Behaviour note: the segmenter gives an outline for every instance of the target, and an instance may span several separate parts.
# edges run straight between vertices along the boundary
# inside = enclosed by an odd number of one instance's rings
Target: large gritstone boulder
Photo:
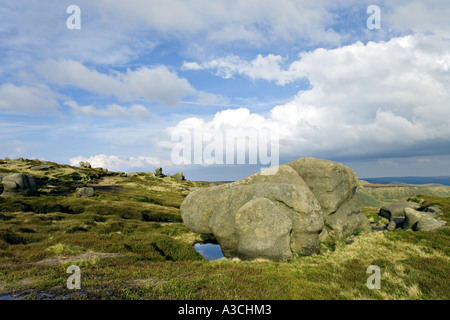
[[[338,163],[310,158],[304,158],[276,168],[270,168],[265,171],[232,183],[197,190],[189,194],[180,206],[184,225],[194,232],[204,234],[213,234],[226,257],[238,257],[242,259],[264,258],[273,260],[290,259],[293,253],[308,255],[319,253],[319,242],[330,235],[346,236],[358,231],[370,229],[369,222],[362,213],[354,197],[356,186],[356,176],[352,170]],[[331,179],[328,183],[319,180],[323,179]],[[343,188],[349,190],[335,190]]]

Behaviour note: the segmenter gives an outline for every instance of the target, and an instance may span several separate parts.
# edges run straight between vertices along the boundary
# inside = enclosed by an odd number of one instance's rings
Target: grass
[[[193,247],[194,243],[204,241],[205,237],[191,232],[182,225],[179,206],[186,195],[193,189],[213,184],[188,181],[176,181],[170,178],[159,179],[145,173],[123,177],[111,173],[98,181],[96,195],[91,198],[82,198],[74,194],[73,181],[65,182],[50,173],[50,178],[64,188],[54,193],[48,192],[48,183],[40,184],[38,196],[19,198],[0,198],[0,295],[8,293],[24,299],[39,299],[46,297],[57,299],[268,299],[450,299],[450,285],[448,275],[450,271],[450,229],[444,229],[434,232],[418,232],[399,230],[395,232],[368,232],[355,235],[353,243],[340,238],[321,245],[321,254],[312,256],[296,256],[290,261],[273,262],[266,260],[242,261],[238,259],[205,260]],[[415,196],[416,200],[424,205],[439,204],[444,212],[443,220],[450,221],[450,197]],[[66,289],[67,267],[72,264],[80,265],[82,288],[79,292]],[[365,284],[369,276],[366,271],[371,264],[381,268],[381,290],[369,290]],[[373,225],[384,225],[386,220],[378,216],[379,206],[366,206],[362,209]],[[27,166],[45,164],[37,161],[21,161],[17,164],[10,160],[1,165],[4,170],[14,169],[21,170]],[[62,167],[63,173],[80,170],[81,177],[88,169]]]

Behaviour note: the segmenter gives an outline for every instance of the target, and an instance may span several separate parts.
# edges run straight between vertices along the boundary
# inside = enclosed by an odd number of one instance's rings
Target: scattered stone
[[[94,196],[94,189],[91,187],[83,187],[78,189],[77,188],[77,192],[80,196],[85,197],[90,197]]]
[[[178,172],[172,175],[172,179],[173,178],[177,180],[181,180],[179,181],[185,180],[185,177],[181,171],[178,171]]]
[[[90,163],[86,161],[87,162],[80,161],[79,163],[80,167],[85,168],[92,168]]]
[[[427,217],[425,217],[421,219],[414,225],[413,231],[434,231],[439,229],[443,227],[446,223],[447,222],[439,219],[435,219]]]
[[[370,230],[370,225],[354,197],[357,184],[356,174],[349,168],[339,163],[311,158],[302,158],[287,164],[277,166],[235,182],[194,191],[185,198],[180,208],[184,225],[195,233],[212,234],[219,243],[224,256],[231,258],[252,259],[260,257],[275,260],[289,259],[293,252],[308,255],[319,253],[319,242],[331,235],[347,237],[356,232]]]
[[[12,197],[27,196],[35,194],[37,191],[37,185],[34,177],[21,173],[12,173],[14,174],[9,174],[3,177],[2,183],[4,188],[3,193],[0,195],[3,197]]]
[[[162,168],[157,168],[155,171],[155,177],[162,178],[166,177],[166,175],[162,173]]]
[[[394,232],[396,230],[397,226],[396,222],[393,219],[392,222],[391,220],[387,226],[387,230],[391,232]]]

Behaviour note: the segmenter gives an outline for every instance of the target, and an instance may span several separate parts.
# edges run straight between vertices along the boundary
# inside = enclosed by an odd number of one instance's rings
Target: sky
[[[187,179],[231,181],[243,178],[264,168],[308,156],[340,162],[354,169],[360,178],[392,176],[450,176],[450,18],[449,0],[426,1],[286,0],[153,0],[99,0],[95,1],[35,0],[20,1],[0,0],[0,157],[38,159],[76,165],[81,161],[89,161],[92,166],[122,172],[153,171],[159,166],[169,175],[182,170]]]

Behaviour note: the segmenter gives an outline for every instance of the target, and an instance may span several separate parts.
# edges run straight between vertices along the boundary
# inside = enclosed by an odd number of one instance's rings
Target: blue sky
[[[152,171],[161,166],[167,174],[182,170],[189,180],[233,180],[242,178],[259,170],[262,164],[180,164],[174,163],[172,153],[177,143],[171,138],[181,129],[202,129],[203,137],[229,132],[269,130],[278,137],[279,164],[305,156],[312,156],[341,162],[353,168],[360,177],[450,175],[450,6],[447,1],[345,1],[199,0],[146,1],[142,0],[56,1],[18,1],[0,0],[0,157],[40,159],[76,165],[82,160],[97,166],[120,171]],[[69,30],[66,23],[70,15],[66,11],[71,4],[81,8],[81,30]],[[381,28],[369,30],[366,24],[370,4],[380,7]]]

